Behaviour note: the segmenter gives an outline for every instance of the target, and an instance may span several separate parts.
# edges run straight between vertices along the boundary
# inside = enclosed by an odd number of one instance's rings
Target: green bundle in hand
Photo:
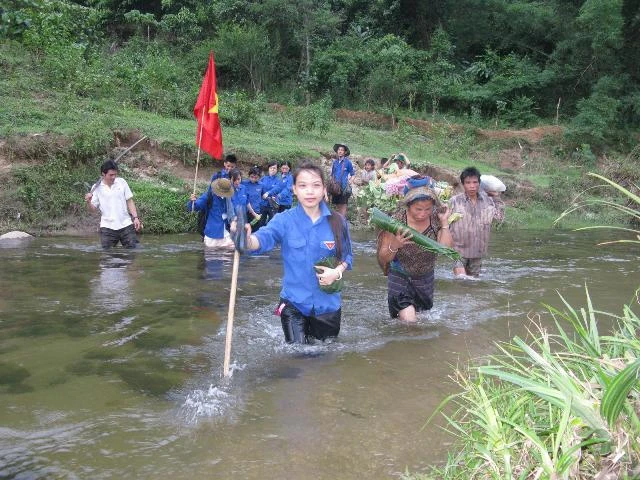
[[[326,293],[336,293],[341,291],[343,287],[344,281],[343,277],[339,280],[335,280],[332,284],[328,285],[320,285],[321,290]],[[335,268],[342,261],[339,261],[333,256],[327,257],[321,259],[315,263],[315,266],[322,266],[331,268]],[[318,269],[318,274],[320,271]]]
[[[395,235],[401,228],[409,231],[412,235],[411,240],[425,251],[432,253],[446,256],[453,260],[461,259],[460,254],[454,249],[444,246],[438,242],[427,237],[416,230],[387,215],[375,207],[369,210],[369,223],[374,226],[391,233]]]

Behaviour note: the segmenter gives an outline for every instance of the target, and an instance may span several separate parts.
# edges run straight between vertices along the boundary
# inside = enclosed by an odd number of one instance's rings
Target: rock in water
[[[12,231],[1,235],[0,236],[0,240],[6,240],[23,239],[34,238],[33,236],[25,232],[19,231]]]

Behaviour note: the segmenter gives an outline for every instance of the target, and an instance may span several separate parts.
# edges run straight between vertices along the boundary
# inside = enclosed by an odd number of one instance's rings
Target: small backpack
[[[204,233],[208,218],[209,212],[212,206],[213,198],[210,188],[208,192],[206,208],[202,210],[198,211],[197,230],[201,237],[204,242]]]

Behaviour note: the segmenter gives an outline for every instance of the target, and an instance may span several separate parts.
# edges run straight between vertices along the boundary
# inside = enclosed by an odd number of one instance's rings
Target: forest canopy
[[[44,88],[63,90],[79,96],[108,96],[163,115],[189,118],[210,50],[215,51],[219,90],[294,105],[328,100],[334,108],[346,107],[394,114],[401,110],[417,116],[456,115],[502,127],[523,127],[552,122],[565,124],[568,142],[597,149],[612,148],[626,149],[636,144],[640,116],[640,0],[425,0],[215,0],[203,2],[191,0],[89,0],[85,1],[5,0],[0,8],[0,35],[6,47],[28,50]],[[5,71],[18,67],[4,56],[0,60]]]

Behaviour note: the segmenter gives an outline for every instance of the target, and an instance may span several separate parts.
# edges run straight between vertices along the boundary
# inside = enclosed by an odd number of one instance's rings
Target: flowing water
[[[607,236],[569,232],[501,231],[494,233],[491,253],[480,280],[453,279],[447,259],[437,265],[435,307],[410,326],[388,318],[385,281],[376,265],[373,232],[354,233],[355,271],[345,273],[342,332],[336,342],[309,346],[285,345],[278,318],[272,314],[279,295],[281,262],[278,253],[241,259],[232,346],[232,377],[221,379],[232,261],[231,255],[203,255],[202,243],[193,235],[155,237],[146,235],[137,251],[101,252],[97,238],[51,238],[0,246],[0,478],[39,479],[175,478],[316,479],[399,478],[406,470],[417,473],[445,460],[452,438],[442,430],[442,419],[424,425],[441,401],[457,389],[449,377],[456,366],[496,351],[494,342],[525,334],[531,318],[552,324],[542,303],[563,307],[558,292],[575,307],[586,305],[585,284],[597,309],[619,313],[640,283],[637,254],[629,247],[595,246]]]

